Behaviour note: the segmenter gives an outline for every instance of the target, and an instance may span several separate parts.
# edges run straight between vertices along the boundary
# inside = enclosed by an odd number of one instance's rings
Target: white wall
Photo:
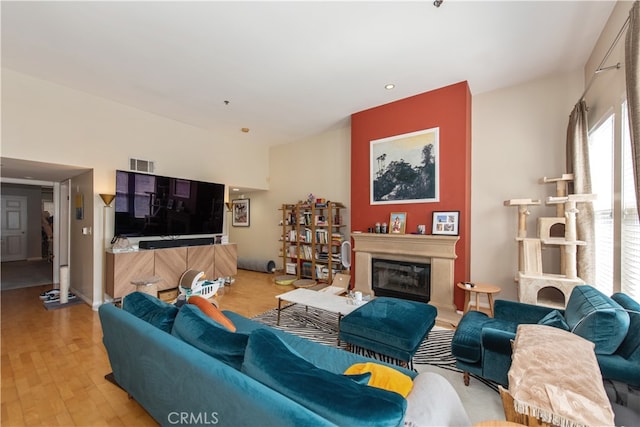
[[[294,203],[307,198],[308,193],[332,201],[341,202],[347,206],[343,219],[347,224],[345,228],[347,238],[350,221],[350,125],[341,128],[328,131],[320,135],[299,142],[272,147],[269,152],[270,175],[269,180],[270,191],[248,193],[243,196],[250,199],[251,216],[250,227],[238,228],[230,227],[230,241],[238,243],[239,257],[263,261],[274,260],[278,268],[282,268],[282,259],[278,257],[280,245],[279,240],[282,229],[277,225],[282,218],[282,213],[279,209],[283,203]],[[241,198],[232,194],[230,198]]]
[[[70,179],[70,193],[69,238],[69,272],[70,288],[87,302],[92,304],[96,310],[102,296],[102,260],[103,252],[100,246],[96,246],[94,236],[101,234],[101,228],[96,228],[94,219],[93,172],[87,172]],[[82,194],[84,199],[82,219],[78,219],[76,215],[76,198],[77,194]],[[87,229],[87,234],[83,233],[83,229]]]
[[[586,84],[592,79],[592,85],[584,96],[588,107],[588,119],[590,126],[594,125],[626,98],[624,44],[626,32],[622,34],[616,45],[610,50],[608,59],[601,65],[605,68],[620,63],[621,68],[613,69],[594,75],[596,69],[602,62],[612,45],[629,15],[629,11],[633,5],[633,1],[619,1],[608,20],[584,69]]]
[[[212,133],[82,92],[77,91],[3,68],[2,73],[2,157],[82,167],[93,170],[92,188],[85,190],[85,207],[101,213],[91,217],[94,255],[83,253],[80,260],[74,260],[75,268],[93,264],[103,266],[102,203],[98,193],[115,193],[115,169],[129,169],[129,156],[157,161],[157,174],[264,189],[268,188],[268,149],[257,144],[248,142],[246,138],[236,141],[220,140]],[[103,277],[102,269],[96,266],[93,270],[93,289],[101,289]],[[85,295],[96,305],[101,299],[101,292],[89,292]],[[81,278],[86,276],[86,270],[80,273]]]
[[[128,157],[156,160],[158,174],[238,185],[261,189],[268,189],[268,148],[245,141],[221,141],[212,133],[168,119],[6,69],[2,69],[2,156],[6,157],[84,167],[94,169],[96,193],[115,192],[115,169],[129,169]],[[228,159],[242,159],[243,168]]]
[[[518,299],[514,280],[517,269],[517,248],[515,240],[517,228],[517,209],[503,207],[504,200],[515,198],[544,199],[555,192],[554,185],[541,185],[537,182],[544,176],[555,177],[563,173],[565,161],[564,151],[568,115],[583,89],[582,71],[571,72],[472,97],[472,211],[471,264],[472,280],[494,283],[502,287],[501,298]],[[281,217],[280,205],[305,199],[308,193],[347,204],[350,199],[350,126],[303,141],[274,147],[270,151],[270,191],[244,194],[251,200],[251,226],[247,228],[230,228],[231,241],[238,243],[239,256],[264,261],[273,259],[280,268],[283,262],[278,257],[280,229],[277,225]],[[533,212],[529,221],[529,232],[536,233],[535,218],[539,213],[552,217],[556,208],[542,206]],[[546,268],[553,270],[558,253],[544,254]],[[352,212],[348,209],[348,219]]]
[[[543,204],[539,207],[532,207],[527,226],[529,237],[535,237],[536,229],[535,219],[539,216],[555,216],[555,208],[544,206],[544,198],[555,194],[555,186],[551,184],[540,185],[538,179],[558,177],[565,172],[565,146],[568,118],[583,89],[583,73],[579,70],[572,73],[560,74],[523,84],[479,95],[473,97],[472,114],[472,163],[471,280],[496,284],[502,288],[499,298],[517,300],[517,290],[514,280],[517,270],[517,248],[515,239],[517,231],[517,208],[502,206],[505,199],[528,198],[541,200]],[[544,259],[553,259],[556,253],[543,254]],[[545,268],[554,268],[546,261]]]
[[[540,185],[537,180],[543,176],[554,177],[565,171],[565,141],[569,114],[584,92],[586,86],[617,36],[633,5],[633,1],[618,1],[584,69],[574,73],[558,74],[539,80],[493,92],[474,96],[472,115],[473,122],[471,271],[473,280],[491,282],[503,287],[499,298],[518,299],[514,279],[517,268],[517,248],[514,239],[517,229],[516,208],[502,207],[502,201],[512,198],[542,199],[553,194],[553,185]],[[624,34],[603,66],[607,67],[620,62],[623,68],[598,73],[585,97],[588,108],[589,125],[594,126],[606,113],[617,109],[624,98]],[[540,212],[554,213],[553,208],[532,208],[528,223],[529,236],[535,233],[535,218]]]
[[[239,257],[263,260],[273,259],[278,264],[280,205],[305,199],[308,193],[348,205],[350,197],[350,127],[346,126],[297,143],[277,146],[267,150],[217,142],[214,135],[201,130],[7,70],[2,71],[2,156],[94,168],[93,194],[86,194],[86,203],[93,203],[96,213],[93,219],[94,266],[102,266],[102,204],[97,193],[114,191],[114,169],[126,168],[129,156],[157,160],[160,174],[243,185],[267,190],[245,194],[251,201],[250,228],[230,228],[230,241],[238,243]],[[495,283],[503,288],[500,298],[517,299],[514,278],[517,267],[517,251],[515,240],[517,217],[515,209],[503,207],[503,201],[512,198],[543,199],[554,192],[552,186],[538,184],[539,178],[559,176],[564,170],[564,148],[568,116],[584,87],[582,71],[551,76],[509,88],[474,96],[472,110],[472,195],[471,280]],[[94,267],[94,290],[100,289],[103,274],[100,267]],[[552,208],[540,207],[533,214],[554,212]],[[531,218],[528,229],[535,233],[535,224]],[[351,212],[348,208],[344,219],[350,223]],[[89,257],[80,262],[92,262]],[[94,301],[100,298],[95,291]]]

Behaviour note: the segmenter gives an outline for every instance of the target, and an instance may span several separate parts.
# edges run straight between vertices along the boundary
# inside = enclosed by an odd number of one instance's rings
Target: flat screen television
[[[115,220],[115,235],[128,237],[209,235],[221,234],[223,230],[225,185],[221,184],[117,170],[116,175]]]

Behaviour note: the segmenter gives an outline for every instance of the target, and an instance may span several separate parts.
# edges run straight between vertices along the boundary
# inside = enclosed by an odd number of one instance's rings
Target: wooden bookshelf
[[[280,254],[283,265],[283,273],[294,275],[300,279],[307,278],[322,282],[331,283],[334,275],[343,269],[341,261],[341,245],[344,238],[344,221],[342,216],[346,208],[342,203],[332,202],[308,204],[310,203],[283,204],[281,208],[282,214],[281,225],[282,231],[280,241],[281,245]]]

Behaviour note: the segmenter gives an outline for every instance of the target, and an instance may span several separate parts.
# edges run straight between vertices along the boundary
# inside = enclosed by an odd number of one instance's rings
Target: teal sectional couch
[[[256,322],[229,311],[222,311],[238,329],[234,334],[217,324],[192,305],[185,305],[178,309],[144,294],[135,293],[125,298],[122,309],[106,303],[98,309],[103,331],[103,339],[117,384],[133,397],[160,425],[299,426],[357,425],[376,426],[402,426],[408,402],[400,394],[367,385],[358,379],[341,374],[352,364],[378,361],[338,349],[318,344]],[[416,372],[393,366],[398,371],[415,378]]]

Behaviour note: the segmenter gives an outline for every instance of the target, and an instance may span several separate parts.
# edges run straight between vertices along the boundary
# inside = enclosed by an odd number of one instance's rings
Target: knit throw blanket
[[[605,391],[600,371],[594,351],[594,344],[574,334],[554,327],[539,325],[519,325],[515,341],[512,366],[509,372],[509,392],[513,398],[516,412],[535,417],[546,423],[567,427],[590,426],[614,426],[614,415]]]

